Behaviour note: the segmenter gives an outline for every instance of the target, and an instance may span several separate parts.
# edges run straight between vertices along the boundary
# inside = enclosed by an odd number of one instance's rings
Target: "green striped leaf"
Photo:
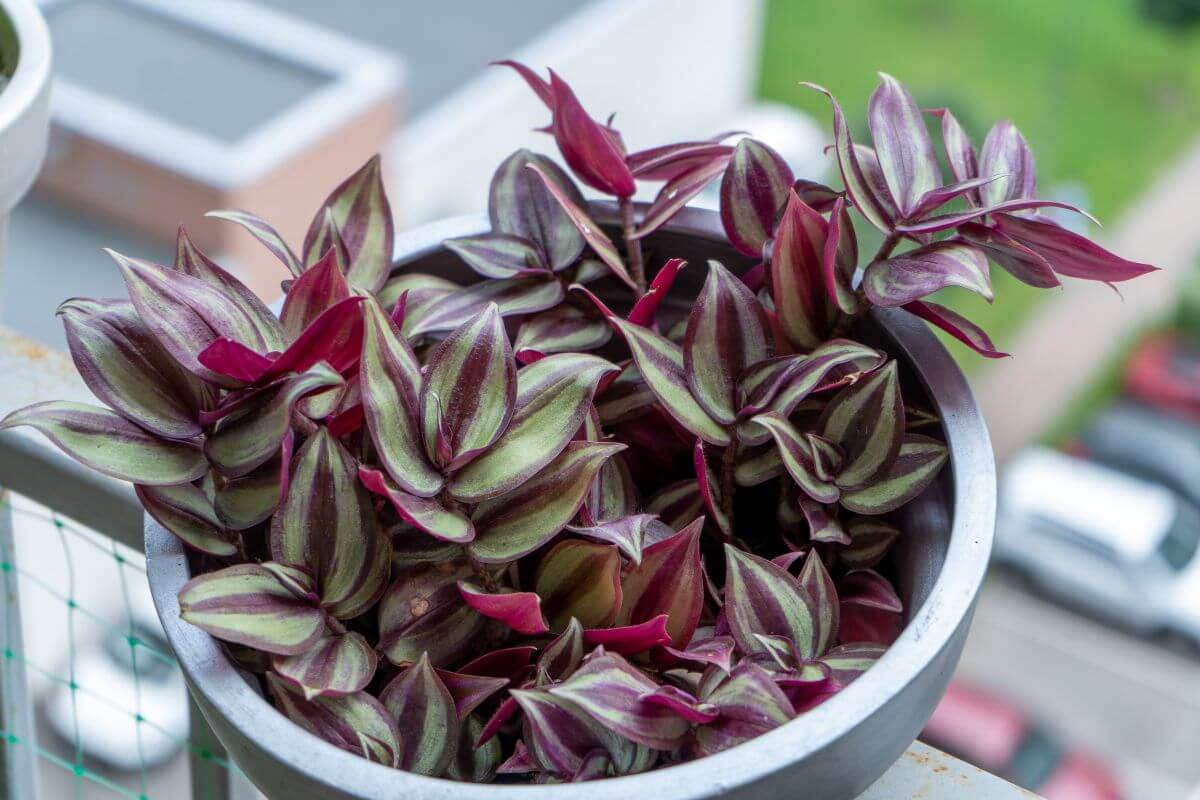
[[[813,636],[811,640],[796,643],[797,651],[803,660],[807,661],[822,655],[837,641],[839,622],[839,601],[835,585],[820,556],[815,549],[810,549],[798,577],[798,582],[812,600],[813,618]]]
[[[409,667],[384,688],[379,699],[397,722],[401,744],[400,769],[419,774],[437,776],[443,774],[453,757],[459,738],[459,722],[452,696],[431,665],[427,655],[422,655],[416,663]]]
[[[693,479],[685,479],[668,485],[649,497],[646,503],[646,512],[658,516],[663,523],[673,529],[680,529],[704,513],[704,504],[697,481]]]
[[[403,296],[405,300],[405,310],[402,328],[405,336],[413,336],[409,329],[415,320],[419,319],[425,314],[442,298],[461,287],[457,284],[444,278],[423,273],[403,272],[392,277],[376,295],[376,299],[385,309],[392,310]]]
[[[735,468],[735,480],[739,486],[753,486],[758,485],[783,474],[785,470],[779,448],[773,443],[764,447],[755,447],[739,454]],[[755,427],[764,431],[764,435],[769,441],[772,435],[764,428]]]
[[[374,651],[359,633],[350,632],[344,634],[323,636],[305,652],[293,655],[272,657],[272,667],[277,675],[299,689],[307,700],[324,695],[335,696],[353,694],[364,689],[374,675],[378,660]]]
[[[726,545],[726,583],[724,591],[724,612],[732,634],[744,654],[767,653],[767,648],[755,635],[787,637],[802,653],[806,647],[810,650],[816,638],[815,602],[805,589],[786,570],[767,560]]]
[[[632,289],[637,289],[625,266],[615,245],[586,211],[584,206],[579,204],[553,179],[537,164],[529,163],[526,167],[540,177],[546,187],[587,243],[615,277],[619,279]]]
[[[828,225],[821,215],[808,206],[793,191],[788,194],[787,203],[775,234],[770,265],[772,296],[779,321],[788,339],[797,349],[810,350],[824,342],[838,311],[830,301],[824,285],[823,263]]]
[[[846,686],[875,664],[887,650],[885,646],[868,643],[843,644],[832,649],[819,660],[831,670],[831,678],[839,688]]]
[[[979,157],[979,174],[983,176],[998,176],[995,180],[980,188],[981,206],[993,206],[1008,200],[1033,199],[1036,192],[1036,171],[1033,153],[1024,137],[1011,121],[1004,120],[995,124],[985,138]]]
[[[460,594],[458,582],[473,577],[472,569],[464,564],[445,562],[414,566],[397,572],[381,600],[378,611],[380,638],[377,649],[398,667],[416,662],[426,652],[433,664],[442,665],[460,661],[475,648],[490,622],[465,603]]]
[[[562,631],[573,618],[587,628],[608,627],[615,620],[622,601],[621,572],[621,558],[616,546],[576,540],[566,540],[558,543],[549,550],[539,563],[534,580],[534,592],[541,598],[551,630]]]
[[[233,209],[208,211],[205,216],[230,221],[244,228],[283,264],[294,277],[298,277],[304,272],[304,267],[278,231],[264,220],[249,212]]]
[[[396,768],[400,766],[400,735],[396,722],[381,702],[365,691],[343,696],[318,696],[309,700],[277,675],[266,673],[267,684],[277,709],[295,723],[309,732],[334,745],[386,766]]]
[[[578,431],[591,407],[591,402],[600,379],[619,368],[600,358],[583,354],[560,354],[542,359],[520,370],[517,375],[517,387],[513,413],[503,433],[487,450],[462,469],[448,482],[447,490],[458,500],[475,503],[496,497],[517,488],[555,458]]]
[[[180,226],[178,233],[174,266],[176,270],[208,283],[222,293],[232,302],[238,306],[257,331],[264,343],[264,352],[284,350],[285,340],[280,320],[253,291],[233,275],[212,261],[193,244],[184,227]]]
[[[338,303],[350,297],[350,288],[338,264],[335,252],[331,250],[293,282],[285,298],[280,317],[283,327],[291,341],[295,341],[320,315]]]
[[[380,463],[394,482],[407,492],[418,496],[431,497],[442,489],[443,476],[430,464],[425,452],[423,436],[418,424],[418,404],[423,381],[420,364],[407,342],[397,332],[391,321],[377,302],[369,299],[364,304],[364,337],[359,376],[365,422]]]
[[[72,359],[82,379],[96,397],[127,419],[163,438],[185,440],[198,436],[203,431],[197,420],[198,412],[207,400],[207,391],[198,378],[183,369],[165,352],[128,302],[70,300],[58,308]]]
[[[753,292],[742,282],[717,261],[709,261],[709,274],[690,312],[683,347],[684,372],[692,395],[713,420],[727,426],[734,422],[736,415],[735,390],[738,377],[749,367],[769,357],[770,353],[763,310]]]
[[[33,427],[71,457],[94,470],[118,479],[140,484],[160,486],[189,483],[203,476],[209,468],[201,449],[192,443],[162,440],[107,409],[75,402],[51,401],[34,404],[12,412],[0,422],[0,431],[23,426]]]
[[[221,640],[244,645],[272,654],[291,655],[305,652],[318,640],[325,628],[324,612],[312,600],[299,598],[276,573],[281,571],[294,585],[311,587],[313,579],[301,570],[273,565],[274,570],[260,564],[238,564],[191,578],[179,591],[180,617]]]
[[[635,744],[599,722],[574,702],[555,696],[545,689],[513,689],[510,693],[523,715],[527,732],[524,738],[529,748],[529,755],[537,767],[566,781],[577,775],[587,762],[601,753],[606,753],[617,775],[647,769],[655,754],[651,751]]]
[[[615,545],[635,566],[641,563],[644,547],[675,535],[674,531],[650,514],[631,514],[589,526],[568,526],[569,531],[590,538]],[[620,455],[606,462],[606,469],[610,464],[619,463]]]
[[[879,161],[891,195],[903,216],[907,216],[917,208],[923,196],[941,185],[940,169],[929,133],[919,108],[907,88],[890,75],[880,72],[881,84],[871,96],[868,107],[868,120]]]
[[[287,496],[272,520],[270,546],[273,559],[282,563],[308,568],[316,575],[322,604],[335,618],[348,619],[363,613],[377,602],[387,585],[391,556],[390,540],[379,527],[378,520],[366,491],[358,481],[354,460],[340,443],[323,427],[308,439],[298,453]]]
[[[273,514],[286,493],[293,447],[294,434],[290,433],[285,437],[279,452],[269,460],[248,474],[235,478],[226,478],[216,486],[213,501],[217,516],[226,527],[235,530],[245,530],[263,522]]]
[[[643,379],[636,365],[626,361],[623,370],[611,384],[605,388],[596,401],[596,407],[601,421],[604,425],[609,426],[634,419],[646,413],[653,407],[657,400],[656,396]]]
[[[656,542],[645,548],[640,563],[626,572],[622,584],[621,609],[615,620],[619,626],[637,625],[649,621],[662,614],[668,615],[667,630],[674,647],[683,648],[690,642],[695,631],[703,608],[705,593],[700,547],[700,536],[704,526],[704,518],[700,517],[669,538]]]
[[[548,267],[540,250],[529,240],[501,233],[488,233],[480,235],[445,240],[444,246],[460,257],[470,268],[483,277],[497,279],[514,278],[535,276],[548,271]]]
[[[370,491],[389,500],[401,519],[421,532],[443,541],[458,543],[465,543],[473,540],[475,533],[472,523],[463,513],[444,507],[437,499],[416,496],[399,489],[380,471],[360,466],[358,472],[360,481]]]
[[[629,346],[639,373],[668,413],[687,430],[710,444],[724,446],[730,442],[730,433],[708,414],[693,396],[687,382],[682,349],[676,344],[648,329],[611,316],[610,321],[623,336]]]
[[[884,196],[886,189],[879,180],[874,180],[869,171],[872,165],[863,163],[858,150],[851,139],[849,127],[840,106],[830,92],[817,84],[802,81],[802,85],[824,94],[831,103],[833,115],[834,146],[845,188],[855,206],[868,221],[885,234],[891,232],[895,219],[890,196]],[[878,169],[877,161],[873,166]]]
[[[839,489],[830,479],[822,477],[818,462],[818,453],[814,452],[814,437],[810,434],[802,434],[785,418],[773,412],[753,417],[751,421],[765,428],[775,440],[783,466],[800,489],[811,498],[822,503],[835,502],[839,496]]]
[[[844,545],[848,545],[852,542],[836,516],[836,506],[820,504],[804,496],[798,496],[797,504],[807,523],[809,532],[808,536],[809,542],[823,542]]]
[[[567,352],[579,352],[597,349],[607,343],[612,335],[612,330],[604,320],[567,305],[561,305],[535,315],[521,324],[513,346],[519,359],[523,351],[529,350],[544,355]]]
[[[585,510],[594,524],[601,525],[626,518],[640,507],[640,497],[625,457],[618,455],[605,462],[591,488],[586,499]]]
[[[724,229],[731,244],[744,254],[756,258],[762,258],[764,245],[772,238],[779,213],[786,201],[793,179],[792,171],[781,156],[763,143],[745,136],[735,147],[720,185],[720,213]]]
[[[429,302],[406,307],[404,334],[410,337],[453,330],[466,323],[481,312],[490,304],[495,304],[501,316],[508,316],[532,314],[557,306],[566,296],[561,282],[552,276],[534,278],[492,279],[458,288]]]
[[[713,690],[700,699],[718,708],[719,713],[717,719],[696,729],[694,745],[697,755],[709,755],[728,749],[788,722],[794,715],[792,704],[767,671],[753,662],[743,660],[727,678],[715,686]]]
[[[430,355],[420,397],[422,428],[426,452],[442,469],[459,469],[492,445],[506,428],[512,415],[517,389],[517,378],[511,348],[496,304],[489,304],[435,347]],[[443,447],[439,449],[439,437],[444,437]]]
[[[509,494],[478,504],[472,516],[478,536],[468,547],[473,557],[485,563],[505,563],[530,553],[549,541],[571,521],[583,503],[593,480],[604,462],[625,448],[624,444],[581,441],[569,443],[561,454],[526,483]]]
[[[846,531],[850,539],[849,545],[840,549],[838,555],[840,562],[850,569],[869,569],[876,566],[882,561],[901,532],[898,528],[882,520],[870,517],[855,517],[846,522]]]
[[[379,292],[391,270],[394,235],[393,217],[383,184],[380,158],[377,154],[339,185],[328,197],[315,217],[305,237],[304,251],[307,264],[315,263],[324,253],[321,243],[321,231],[326,209],[331,212],[349,256],[347,279],[352,287],[371,293]]]
[[[887,365],[841,391],[830,400],[818,423],[818,429],[823,437],[842,447],[844,458],[836,483],[843,489],[856,489],[871,484],[888,469],[899,451],[905,428],[904,408],[899,384],[897,362],[891,361]]]
[[[823,276],[827,294],[836,307],[844,314],[857,314],[860,310],[860,301],[854,289],[854,280],[858,264],[858,248],[856,234],[843,196],[838,195],[830,213],[822,259]]]
[[[936,477],[948,458],[949,453],[945,444],[929,437],[918,434],[905,434],[897,455],[888,468],[871,483],[855,490],[843,492],[841,499],[843,506],[857,514],[884,514],[901,507],[922,493]]]
[[[497,737],[493,737],[476,747],[475,743],[483,732],[485,723],[481,714],[470,714],[463,719],[455,754],[445,772],[445,777],[455,781],[477,783],[489,783],[494,780],[503,759],[501,740]]]
[[[344,379],[326,363],[320,362],[305,372],[287,378],[257,391],[234,411],[223,417],[205,440],[204,452],[209,461],[225,475],[232,477],[247,475],[278,453],[285,437],[291,429],[292,411],[303,398],[344,386]]]
[[[987,258],[982,250],[958,238],[936,242],[901,254],[885,260],[873,262],[864,272],[863,287],[867,297],[874,305],[882,307],[901,306],[948,287],[960,287],[979,294],[990,302],[993,298]]]
[[[215,556],[227,557],[235,555],[239,548],[238,535],[225,529],[214,508],[212,498],[194,484],[186,483],[173,486],[135,486],[135,491],[143,507],[149,515],[191,548]]]
[[[584,239],[562,207],[543,183],[543,178],[553,181],[575,206],[584,207],[585,200],[566,173],[547,157],[522,149],[509,156],[497,169],[490,184],[488,208],[492,230],[523,238],[538,245],[545,255],[549,265],[555,271],[566,269],[577,260],[585,245]],[[541,176],[526,168],[530,164],[536,164],[541,172]]]
[[[833,339],[823,343],[806,356],[798,356],[764,362],[748,371],[739,388],[739,394],[745,397],[739,414],[745,416],[765,410],[790,417],[797,407],[813,393],[856,382],[865,373],[870,372],[883,365],[887,357],[877,350],[847,339]],[[746,443],[756,444],[760,441],[751,440]]]

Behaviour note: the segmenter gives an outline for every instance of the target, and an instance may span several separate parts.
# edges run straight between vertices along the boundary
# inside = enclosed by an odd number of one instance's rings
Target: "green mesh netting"
[[[116,797],[132,800],[181,800],[192,792],[189,762],[194,759],[217,769],[205,769],[194,800],[219,798],[229,762],[180,734],[179,698],[164,704],[160,685],[176,686],[178,665],[159,639],[146,633],[145,588],[145,567],[142,555],[22,498],[5,493],[0,496],[0,515],[11,515],[12,540],[0,534],[0,567],[6,619],[2,664],[9,686],[14,672],[23,667],[30,689],[25,697],[4,696],[7,720],[33,705],[36,734],[22,737],[14,731],[0,730],[9,747],[35,753],[42,798],[85,800]],[[97,719],[117,720],[135,729],[131,742],[122,746],[122,767],[92,756],[81,727],[81,708],[87,708],[93,737]],[[122,680],[90,680],[80,670],[81,660],[112,665]],[[48,608],[62,614],[63,625],[39,625],[32,631],[30,607],[37,606],[42,623]],[[7,601],[14,587],[24,612],[23,636],[14,627],[18,611]],[[154,759],[147,759],[147,741],[154,738]],[[0,786],[0,797],[17,797],[5,787]],[[108,672],[91,668],[93,679]],[[49,722],[53,704],[56,724]],[[147,692],[147,680],[156,691]]]

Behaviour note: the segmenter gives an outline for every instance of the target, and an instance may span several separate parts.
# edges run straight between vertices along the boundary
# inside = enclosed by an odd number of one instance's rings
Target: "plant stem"
[[[856,291],[859,301],[859,309],[856,313],[839,315],[829,335],[829,339],[840,338],[848,335],[855,322],[863,315],[869,306],[865,299],[865,294],[861,286]],[[904,237],[898,232],[894,231],[889,233],[869,263],[887,258]]]
[[[622,225],[622,230],[627,256],[629,260],[632,277],[637,287],[637,292],[639,297],[645,294],[647,290],[647,284],[641,240],[633,237],[636,231],[633,202],[631,197],[620,197],[618,202]]]
[[[876,253],[871,260],[872,262],[887,258],[901,240],[903,235],[898,232],[894,231],[887,235]]]

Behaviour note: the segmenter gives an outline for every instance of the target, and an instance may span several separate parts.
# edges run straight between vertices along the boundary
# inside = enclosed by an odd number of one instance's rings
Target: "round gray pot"
[[[40,169],[45,155],[49,125],[49,102],[51,47],[48,29],[35,0],[0,0],[0,57],[13,69],[9,82],[0,92],[0,261],[3,257],[2,251],[8,214],[29,189]]]
[[[993,457],[986,429],[961,371],[924,323],[901,313],[876,311],[855,334],[888,352],[906,364],[905,398],[929,404],[940,415],[952,458],[936,483],[903,511],[904,534],[894,552],[897,588],[909,613],[904,632],[874,667],[823,705],[748,743],[700,760],[647,773],[579,784],[549,786],[464,784],[391,770],[340,750],[294,725],[263,699],[254,676],[241,676],[214,639],[180,619],[176,593],[191,574],[188,557],[177,539],[147,518],[146,547],[150,585],[165,630],[195,699],[217,735],[246,775],[270,797],[291,800],[348,800],[352,798],[423,800],[518,800],[523,798],[610,800],[694,800],[701,798],[848,800],[855,797],[887,769],[913,741],[941,697],[960,656],[990,552],[994,526],[995,480]],[[710,257],[740,271],[749,263],[727,245],[716,213],[688,209],[645,242],[653,265],[667,256],[689,259],[674,294],[683,299],[695,296]],[[489,224],[482,214],[427,225],[399,238],[396,266],[470,282],[472,273],[442,246],[443,239],[485,232]],[[616,220],[611,206],[597,205],[596,218],[607,227]]]

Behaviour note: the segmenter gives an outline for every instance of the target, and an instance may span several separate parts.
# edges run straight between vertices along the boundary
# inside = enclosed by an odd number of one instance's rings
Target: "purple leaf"
[[[688,479],[671,483],[648,498],[646,504],[647,513],[656,514],[663,523],[672,528],[679,528],[694,520],[704,512],[704,505],[696,480]]]
[[[378,611],[380,635],[378,649],[394,664],[402,666],[415,662],[425,652],[434,664],[444,665],[459,660],[477,646],[479,638],[488,626],[489,621],[463,602],[456,582],[472,577],[473,571],[466,565],[437,563],[416,566],[397,573],[381,600]]]
[[[957,232],[961,237],[986,253],[989,258],[1022,282],[1038,288],[1049,288],[1061,285],[1050,263],[1040,255],[995,228],[972,222],[959,225]]]
[[[910,216],[926,193],[941,185],[940,170],[930,137],[920,110],[907,88],[886,73],[880,73],[881,84],[871,96],[868,109],[868,119],[877,155],[891,195],[903,216]]]
[[[631,473],[624,457],[618,454],[603,465],[587,495],[581,514],[581,521],[599,526],[618,521],[628,516],[642,504]],[[656,523],[647,527],[644,532],[643,543],[651,543],[665,537],[659,535],[665,531],[669,536],[670,530],[665,524]]]
[[[848,509],[859,514],[883,514],[897,509],[921,494],[936,477],[948,458],[948,450],[945,444],[929,437],[918,434],[905,434],[897,456],[887,469],[867,485],[842,493],[841,504]]]
[[[218,517],[226,527],[236,530],[245,530],[263,522],[271,516],[286,495],[288,488],[290,464],[293,450],[294,434],[289,432],[284,438],[278,453],[269,460],[248,474],[235,478],[228,478],[215,489],[213,504]]]
[[[544,674],[554,681],[560,681],[572,675],[582,662],[585,652],[583,629],[578,619],[573,618],[565,625],[565,630],[544,648],[537,662],[537,670],[539,674]]]
[[[549,627],[541,611],[541,597],[533,592],[489,593],[477,586],[466,581],[459,581],[458,588],[465,602],[483,616],[499,621],[515,631],[528,635],[534,635],[547,632]]]
[[[171,486],[135,486],[137,497],[148,514],[188,546],[203,553],[229,558],[238,552],[239,537],[226,529],[215,511],[212,498],[194,484],[185,483]]]
[[[1050,200],[1021,199],[1005,201],[995,205],[932,217],[916,222],[899,224],[895,226],[896,231],[912,235],[930,234],[950,229],[987,215],[997,215],[1042,208],[1060,208],[1082,214],[1094,222],[1094,219],[1076,207],[1069,204]]]
[[[629,154],[625,160],[635,177],[643,180],[658,181],[669,181],[689,171],[714,162],[727,163],[734,150],[733,146],[719,143],[730,134],[722,134],[707,141],[684,142],[665,145]]]
[[[1009,354],[997,350],[990,339],[984,331],[951,309],[929,301],[915,301],[902,306],[905,310],[933,324],[980,354],[988,358],[997,358],[1008,357]]]
[[[882,307],[902,306],[950,286],[965,288],[980,295],[990,302],[994,297],[991,285],[986,256],[981,250],[961,240],[951,239],[933,243],[871,264],[864,273],[863,288],[872,304]]]
[[[568,680],[548,688],[549,695],[575,704],[602,726],[641,745],[660,750],[669,750],[679,744],[689,727],[689,721],[675,712],[673,708],[654,702],[646,702],[642,697],[654,693],[659,687],[651,679],[616,653],[594,653]]]
[[[678,716],[694,724],[701,724],[711,722],[719,715],[718,709],[710,703],[702,703],[690,694],[672,685],[664,685],[641,697],[643,703],[662,706],[670,710]]]
[[[856,235],[842,196],[839,195],[834,202],[830,214],[822,256],[822,273],[827,294],[830,300],[843,314],[854,314],[858,312],[860,303],[854,289],[854,279],[858,263],[858,248]]]
[[[636,182],[614,137],[607,130],[588,115],[569,86],[550,70],[550,87],[553,95],[552,130],[555,140],[568,166],[584,183],[601,192],[619,197],[630,197],[636,190]]]
[[[302,570],[274,565],[245,563],[202,574],[188,581],[178,592],[181,618],[221,640],[249,646],[262,651],[279,655],[294,655],[306,652],[314,645],[325,629],[325,616],[314,600],[299,598],[276,572],[280,572],[298,585],[312,587],[312,578]]]
[[[995,223],[998,230],[1046,259],[1059,275],[1111,283],[1128,280],[1157,270],[1155,266],[1128,261],[1108,251],[1086,238],[1048,221],[1033,219],[1003,213],[995,215]]]
[[[841,391],[830,400],[817,424],[821,436],[839,445],[845,456],[836,482],[843,490],[860,488],[873,482],[888,469],[899,451],[905,428],[903,403],[899,383],[897,363],[893,360],[885,366]]]
[[[550,628],[557,631],[564,630],[573,619],[583,626],[591,628],[612,625],[622,604],[621,559],[616,546],[577,540],[565,540],[557,543],[544,555],[538,565],[534,580],[534,592],[545,605]]]
[[[568,530],[586,537],[615,545],[636,565],[641,563],[645,546],[675,535],[674,531],[660,521],[652,514],[634,514],[589,526],[568,526]],[[620,463],[618,459],[612,459],[607,464]]]
[[[401,736],[395,720],[380,702],[366,692],[337,697],[317,697],[309,701],[277,676],[267,673],[266,680],[277,709],[295,723],[309,732],[334,745],[386,766],[396,768],[400,766]]]
[[[518,361],[527,353],[534,352],[544,356],[560,353],[588,351],[597,349],[608,342],[612,335],[611,327],[601,318],[569,305],[561,305],[530,317],[519,328],[513,348]]]
[[[147,485],[174,485],[197,480],[209,470],[201,449],[189,442],[177,442],[159,438],[107,409],[66,401],[51,401],[34,404],[12,412],[0,422],[0,431],[22,426],[30,426],[42,433],[65,453],[86,466],[113,478]]]
[[[460,721],[465,721],[470,714],[491,696],[508,685],[509,679],[502,677],[495,677],[436,669],[436,674],[453,698],[455,711]]]
[[[590,648],[601,647],[618,654],[631,655],[645,652],[654,648],[671,644],[672,639],[668,629],[668,614],[663,613],[644,622],[611,628],[603,628],[583,631],[585,646]]]
[[[567,780],[577,774],[598,748],[606,751],[615,760],[628,764],[636,758],[635,745],[606,728],[573,702],[555,696],[543,689],[512,690],[512,698],[524,714],[526,727],[523,739],[528,745],[532,758],[540,768]]]
[[[884,646],[866,643],[838,645],[824,655],[819,661],[830,669],[832,682],[840,688],[845,687],[877,662],[886,651]]]
[[[359,479],[368,490],[387,499],[401,518],[411,526],[439,540],[463,544],[472,541],[475,535],[474,527],[470,520],[460,512],[444,507],[437,499],[417,497],[397,488],[381,471],[360,466],[358,470]]]
[[[375,673],[378,659],[375,652],[359,633],[351,632],[339,635],[324,635],[306,651],[292,655],[275,655],[272,659],[272,667],[276,674],[301,692],[307,701],[319,696],[334,696],[354,694],[364,689]]]
[[[981,149],[979,161],[979,175],[984,176],[1001,176],[996,180],[981,188],[982,205],[990,207],[1009,200],[1033,199],[1036,195],[1036,172],[1033,154],[1024,137],[1011,121],[1006,120],[995,124],[987,135]]]
[[[628,571],[623,580],[623,596],[616,620],[619,625],[628,625],[648,622],[664,614],[668,617],[667,629],[672,646],[683,649],[690,640],[696,629],[703,606],[704,594],[700,548],[700,536],[705,520],[699,518],[669,538],[650,545],[644,550],[641,562]]]
[[[840,617],[839,640],[843,643],[869,642],[889,646],[899,634],[902,624],[903,605],[891,584],[886,578],[871,570],[860,570],[849,573],[840,580],[837,586],[837,593],[840,600]]]
[[[713,637],[692,642],[683,649],[679,649],[672,647],[665,647],[666,652],[685,662],[715,666],[722,671],[727,673],[732,669],[733,655],[735,643],[731,636],[714,636]]]
[[[239,383],[252,384],[258,382],[272,367],[274,359],[263,355],[241,343],[229,338],[218,338],[197,355],[197,361],[203,366],[221,375],[231,378]]]
[[[809,551],[798,577],[798,582],[812,600],[815,612],[813,620],[814,631],[813,648],[811,654],[800,652],[807,660],[825,653],[837,639],[839,627],[839,599],[834,583],[819,554],[814,549]]]
[[[418,774],[438,776],[444,772],[453,756],[460,728],[453,697],[431,665],[427,655],[423,655],[416,663],[409,667],[384,688],[380,695],[380,701],[397,722],[401,743],[400,768]]]
[[[270,368],[259,380],[263,382],[293,372],[304,372],[323,360],[339,373],[348,374],[357,363],[361,354],[363,335],[363,317],[361,307],[364,298],[360,296],[351,296],[326,310],[273,362]]]
[[[815,616],[815,602],[805,589],[785,570],[767,560],[725,545],[727,572],[724,596],[724,612],[730,631],[742,652],[748,654],[768,652],[756,634],[785,637],[793,643],[803,658],[814,656],[816,639]]]
[[[331,212],[341,239],[345,245],[349,260],[346,276],[350,286],[372,293],[378,292],[386,281],[391,270],[394,235],[393,217],[383,184],[380,156],[376,155],[333,190],[314,219],[305,238],[304,250],[309,264],[325,253],[317,244],[326,209]]]
[[[725,157],[703,163],[671,179],[663,186],[646,212],[634,236],[635,240],[644,238],[660,228],[669,221],[693,199],[698,195],[719,175],[724,171],[729,157]]]
[[[810,394],[852,383],[883,365],[886,356],[874,349],[846,339],[830,339],[805,356],[786,357],[767,361],[753,367],[743,375],[739,385],[739,416],[744,419],[767,409],[789,417]],[[767,439],[766,435],[742,441],[758,444]]]
[[[304,271],[304,267],[278,231],[265,221],[250,212],[231,209],[208,211],[204,216],[230,221],[242,227],[271,252],[288,270],[295,277],[299,277]]]
[[[403,333],[408,337],[451,331],[465,324],[492,304],[496,305],[501,316],[506,317],[536,313],[556,306],[561,303],[565,295],[561,282],[548,274],[544,277],[486,280],[441,294],[440,290],[426,291],[428,297],[424,303],[414,304],[410,295],[405,314]]]
[[[771,283],[775,309],[782,327],[794,347],[807,350],[819,346],[827,337],[836,309],[830,302],[824,284],[824,252],[826,244],[827,223],[818,213],[803,203],[795,193],[791,192],[775,235],[770,264]]]
[[[526,169],[527,164],[536,164],[542,175],[553,182],[575,207],[585,207],[585,200],[565,172],[549,158],[521,149],[509,156],[497,169],[490,184],[488,208],[492,231],[517,237],[532,242],[540,248],[550,268],[556,271],[566,269],[577,260],[586,242],[569,217],[539,176]]]
[[[738,665],[729,676],[702,700],[717,707],[720,716],[712,722],[698,728],[695,733],[696,755],[709,755],[732,747],[788,722],[793,716],[792,703],[765,670],[751,662],[745,661]]]
[[[809,527],[809,542],[826,542],[844,545],[850,545],[851,541],[836,516],[836,508],[817,503],[806,497],[802,496],[797,499],[799,507]]]
[[[673,258],[667,260],[655,275],[645,294],[638,298],[633,308],[627,316],[628,321],[651,329],[654,325],[657,309],[671,288],[680,270],[688,264],[684,259]]]
[[[444,245],[458,256],[480,276],[496,279],[531,277],[550,271],[541,252],[529,239],[501,233],[489,233],[476,236],[445,240]]]
[[[818,475],[817,453],[813,450],[812,434],[805,435],[800,433],[788,419],[776,413],[772,412],[753,417],[751,422],[765,428],[775,440],[784,467],[795,483],[808,496],[820,503],[833,503],[839,498],[839,489],[832,481]]]
[[[793,182],[792,189],[805,204],[822,214],[830,212],[839,198],[844,200],[844,194],[835,190],[825,184],[802,178]]]
[[[684,371],[692,396],[716,422],[726,425],[733,423],[736,417],[735,392],[737,379],[746,369],[770,356],[765,319],[759,301],[746,286],[717,261],[710,261],[708,277],[690,312],[683,347]]]
[[[963,182],[981,176],[974,148],[970,139],[966,132],[948,109],[942,108],[929,112],[940,118],[943,144],[948,164],[956,181]],[[967,200],[974,206],[982,205],[980,194],[975,188],[966,193]]]
[[[723,537],[731,538],[733,534],[730,517],[726,512],[722,494],[722,489],[713,470],[708,466],[704,448],[705,444],[702,439],[697,438],[693,450],[693,468],[696,475],[698,488],[706,510],[708,514],[720,531]]]
[[[900,529],[880,519],[869,517],[856,517],[849,520],[845,527],[851,541],[837,553],[840,562],[850,569],[867,569],[877,566],[884,558],[900,534]]]
[[[550,84],[544,80],[534,71],[527,66],[514,60],[500,60],[494,62],[490,62],[492,66],[506,66],[512,68],[526,83],[535,94],[551,112],[555,109],[554,95]]]
[[[330,250],[293,282],[286,296],[281,313],[282,325],[289,339],[294,340],[324,312],[350,296],[350,288],[337,262],[336,251]]]
[[[780,211],[786,202],[793,177],[791,170],[780,155],[763,143],[747,137],[739,141],[732,154],[720,187],[720,214],[727,237],[732,245],[746,255],[757,258],[762,256],[764,245],[771,239]]]
[[[973,178],[932,189],[922,196],[908,218],[913,219],[920,219],[949,202],[963,196],[970,196],[978,191],[980,187],[986,187],[1004,179],[1003,175],[990,174],[985,177]]]

